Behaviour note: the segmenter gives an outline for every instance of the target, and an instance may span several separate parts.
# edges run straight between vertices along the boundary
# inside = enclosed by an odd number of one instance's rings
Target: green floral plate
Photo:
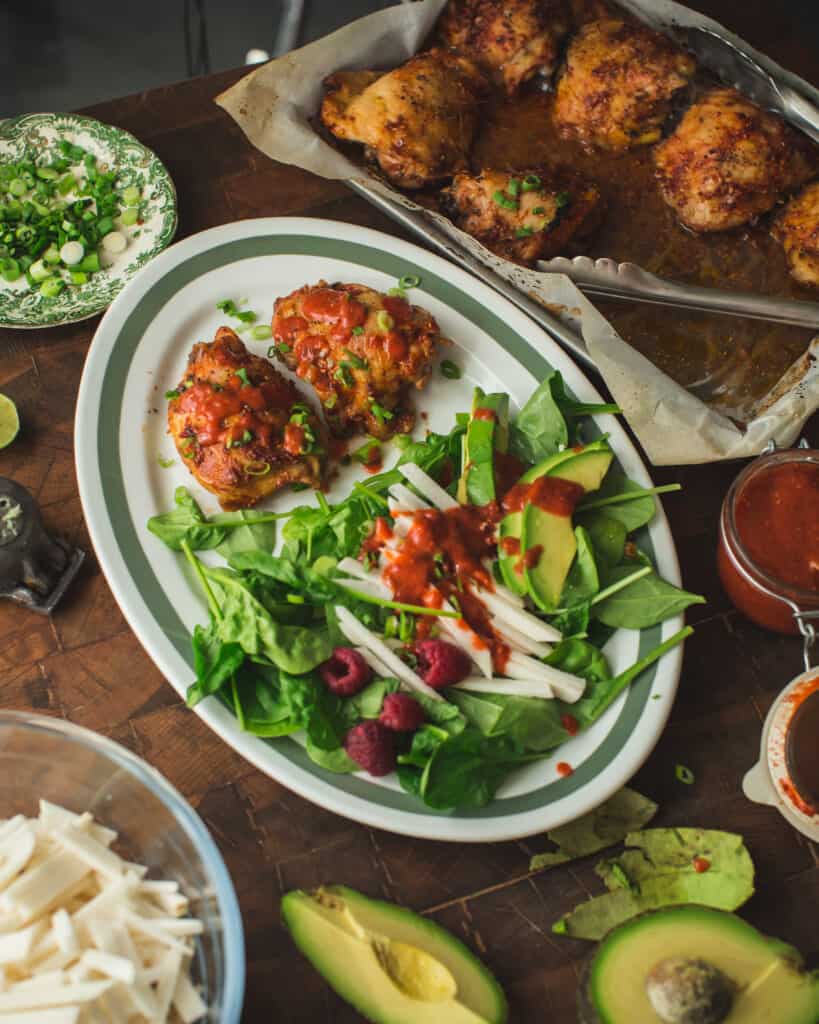
[[[157,156],[127,132],[88,117],[72,114],[43,113],[26,115],[0,122],[0,162],[20,160],[27,154],[48,158],[61,156],[56,146],[64,139],[94,154],[103,169],[116,168],[127,174],[128,182],[140,187],[144,203],[141,223],[131,228],[120,228],[128,239],[128,246],[110,265],[91,277],[86,284],[69,287],[56,297],[47,297],[31,290],[24,277],[13,283],[0,282],[0,327],[19,328],[39,328],[79,321],[104,311],[128,281],[147,263],[171,242],[177,227],[176,192],[170,175]]]

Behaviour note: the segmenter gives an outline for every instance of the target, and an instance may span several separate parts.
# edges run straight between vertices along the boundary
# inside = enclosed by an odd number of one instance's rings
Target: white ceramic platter
[[[178,458],[166,429],[164,392],[177,384],[193,342],[210,339],[225,319],[215,306],[221,298],[243,299],[267,323],[275,298],[317,280],[357,282],[386,291],[405,273],[422,278],[410,300],[430,310],[454,345],[441,355],[458,363],[464,371],[461,381],[447,380],[437,372],[415,402],[426,415],[417,426],[448,433],[456,412],[470,409],[472,387],[509,392],[518,409],[552,367],[560,370],[569,388],[584,402],[601,401],[597,392],[565,353],[514,305],[462,270],[412,244],[357,226],[313,219],[281,218],[244,221],[208,230],[176,244],[152,261],[120,294],[103,319],[89,353],[80,390],[76,426],[77,469],[84,512],[101,566],[129,623],[162,672],[182,696],[193,678],[190,631],[207,617],[205,605],[183,562],[145,528],[147,518],[172,506],[174,488],[185,483],[208,512],[216,511],[215,499],[197,485]],[[401,789],[392,777],[379,781],[364,775],[333,775],[315,766],[294,739],[266,741],[241,732],[233,715],[213,697],[195,710],[233,748],[281,784],[329,810],[373,826],[413,836],[469,842],[505,840],[553,828],[591,810],[627,782],[647,757],[662,731],[674,699],[683,652],[678,646],[645,672],[589,730],[560,747],[558,755],[527,766],[510,778],[490,805],[477,811],[434,813]],[[609,640],[606,652],[615,673],[682,627],[681,616],[642,632],[621,630]],[[667,520],[661,508],[641,539],[665,578],[679,584],[679,567]],[[614,416],[600,416],[597,427],[607,432],[623,470],[646,487],[652,483],[635,449]],[[337,479],[327,499],[341,500],[364,470],[348,467]],[[308,494],[283,494],[268,503],[278,511],[313,500]],[[556,771],[557,760],[570,762],[575,773],[563,778]],[[250,349],[263,356],[270,343],[246,341]],[[164,469],[159,460],[175,460]]]

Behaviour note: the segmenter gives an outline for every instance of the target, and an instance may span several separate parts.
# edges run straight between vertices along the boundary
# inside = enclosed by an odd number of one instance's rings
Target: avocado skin
[[[777,1014],[788,1012],[788,1007],[777,1004],[772,1012],[778,1015],[767,1018],[780,1024],[817,1024],[819,1020],[819,972],[804,972],[802,956],[796,949],[780,940],[765,935],[735,914],[694,904],[683,904],[666,909],[650,911],[639,915],[613,929],[598,945],[582,967],[577,995],[577,1024],[661,1024],[658,1017],[638,1021],[633,1018],[614,1017],[595,999],[593,986],[594,970],[600,956],[635,928],[653,920],[666,922],[675,915],[680,919],[695,913],[702,921],[709,920],[716,926],[722,921],[729,925],[741,927],[762,946],[766,946],[772,961],[779,960],[786,964],[792,973],[811,987],[810,1005],[805,1016],[787,1018]],[[732,1012],[727,1020],[727,1024],[743,1024],[744,1015]],[[646,978],[655,963],[648,961],[645,965]],[[658,950],[656,960],[663,960],[663,952]]]
[[[376,1024],[390,1024],[408,1021],[405,1010],[395,1016],[388,1006],[374,1006],[370,991],[357,990],[352,963],[352,954],[340,963],[334,963],[333,950],[327,945],[317,945],[309,934],[309,908],[316,905],[320,896],[329,897],[328,902],[346,907],[354,916],[358,926],[364,927],[368,935],[381,935],[410,942],[435,956],[458,978],[474,991],[480,986],[484,1011],[480,1017],[476,1011],[466,1010],[465,1015],[455,1014],[457,1020],[477,1024],[508,1024],[508,1007],[503,990],[481,961],[459,940],[434,922],[400,906],[368,897],[344,886],[327,885],[312,893],[296,890],[285,893],[281,901],[282,918],[299,950],[339,995]],[[450,1018],[445,1004],[417,1003],[419,1018],[437,1024],[446,1024]],[[349,928],[339,921],[340,935],[349,935]],[[432,1008],[433,1018],[428,1015],[428,1007]]]

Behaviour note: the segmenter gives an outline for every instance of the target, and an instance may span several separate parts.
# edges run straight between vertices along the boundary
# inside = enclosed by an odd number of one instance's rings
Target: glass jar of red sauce
[[[796,448],[765,454],[746,467],[734,481],[723,503],[719,529],[718,567],[723,586],[737,609],[759,625],[782,633],[795,634],[801,631],[797,612],[816,612],[819,608],[819,450]]]

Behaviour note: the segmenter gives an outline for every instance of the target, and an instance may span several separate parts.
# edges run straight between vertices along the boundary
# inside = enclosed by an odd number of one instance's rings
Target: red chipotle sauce
[[[249,431],[256,440],[266,445],[270,443],[272,424],[257,414],[268,408],[275,408],[282,400],[281,390],[275,383],[265,382],[260,387],[244,385],[239,377],[232,375],[222,390],[215,390],[210,382],[198,381],[184,391],[177,400],[177,410],[191,415],[197,424],[197,442],[204,447],[220,443],[235,443],[243,438],[245,431]]]
[[[762,457],[747,467],[734,483],[724,503],[721,517],[718,566],[724,587],[737,608],[758,624],[781,632],[796,633],[798,629],[791,608],[774,595],[786,597],[804,611],[819,608],[819,453],[795,448]]]
[[[789,776],[798,795],[803,812],[816,814],[819,810],[819,676],[802,696],[789,722],[785,745],[785,761]]]
[[[527,505],[532,504],[545,511],[558,516],[571,516],[577,504],[585,492],[583,486],[575,482],[551,476],[543,476],[530,483],[520,482],[510,489],[503,499],[504,512],[520,512]]]

